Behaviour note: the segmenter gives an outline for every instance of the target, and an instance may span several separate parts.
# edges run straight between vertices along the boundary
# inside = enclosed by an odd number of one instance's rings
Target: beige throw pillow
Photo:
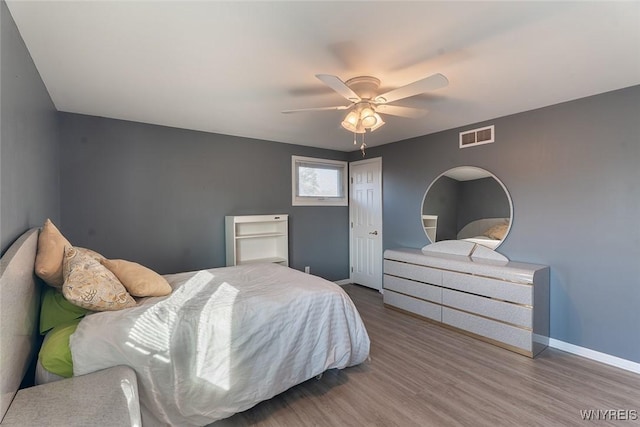
[[[152,270],[137,263],[120,259],[109,260],[103,258],[100,262],[114,274],[126,288],[130,294],[137,297],[156,296],[162,296],[170,294],[172,289],[168,282],[160,275]]]
[[[136,302],[119,281],[115,275],[94,258],[93,251],[67,246],[65,250],[63,266],[64,283],[62,287],[63,294],[68,301],[78,306],[94,311],[113,311],[135,306]]]
[[[38,236],[38,243],[35,264],[35,274],[51,286],[61,288],[63,284],[63,264],[64,250],[65,246],[72,246],[69,242],[60,232],[50,219],[47,219],[44,224]]]

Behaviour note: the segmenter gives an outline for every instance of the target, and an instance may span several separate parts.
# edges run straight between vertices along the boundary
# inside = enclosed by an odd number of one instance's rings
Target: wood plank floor
[[[238,426],[464,426],[507,426],[640,425],[640,421],[631,410],[640,417],[640,375],[636,374],[553,349],[547,349],[533,360],[442,327],[384,307],[379,292],[355,285],[346,285],[345,289],[354,301],[366,325],[371,341],[371,360],[357,367],[326,372],[320,380],[312,379],[233,417],[214,423],[215,427]],[[615,415],[637,419],[611,420],[611,412],[607,421],[583,421],[580,410],[623,410]]]

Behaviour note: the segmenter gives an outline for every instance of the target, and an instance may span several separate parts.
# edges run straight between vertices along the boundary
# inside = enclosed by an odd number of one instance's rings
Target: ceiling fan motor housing
[[[374,77],[370,76],[360,76],[349,79],[344,83],[350,88],[363,100],[372,100],[377,94],[378,89],[380,85],[380,80]]]

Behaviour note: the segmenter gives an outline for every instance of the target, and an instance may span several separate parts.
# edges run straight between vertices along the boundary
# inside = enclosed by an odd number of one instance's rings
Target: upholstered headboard
[[[1,393],[0,408],[0,421],[1,421],[13,399],[37,350],[38,311],[40,300],[40,283],[34,273],[34,268],[38,239],[39,228],[33,228],[24,233],[6,252],[0,261],[0,389]]]

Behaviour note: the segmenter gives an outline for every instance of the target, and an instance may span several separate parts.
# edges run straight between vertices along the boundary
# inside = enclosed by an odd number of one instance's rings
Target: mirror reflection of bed
[[[510,223],[510,218],[506,217],[507,218],[485,218],[472,221],[466,225],[458,232],[457,237],[458,240],[466,240],[494,249],[501,244],[508,230]]]
[[[513,209],[511,199],[503,183],[492,173],[481,168],[469,166],[462,166],[445,171],[432,182],[425,193],[422,206],[422,225],[430,243],[446,240],[467,240],[494,249],[498,247],[506,237],[511,226]]]

